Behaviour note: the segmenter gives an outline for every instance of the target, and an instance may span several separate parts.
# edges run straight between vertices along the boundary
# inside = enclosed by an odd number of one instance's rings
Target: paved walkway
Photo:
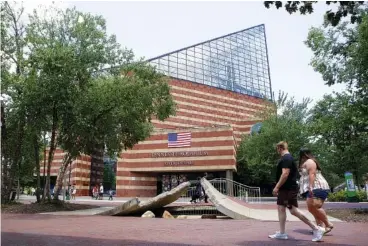
[[[20,215],[10,214],[2,214],[2,245],[23,246],[33,245],[42,246],[53,246],[76,245],[80,246],[141,245],[158,245],[162,246],[173,245],[211,245],[215,246],[219,245],[288,245],[292,246],[299,245],[349,245],[353,246],[367,245],[368,236],[366,232],[367,224],[353,223],[335,223],[335,227],[330,236],[325,236],[324,243],[314,243],[310,241],[312,237],[308,232],[308,228],[300,222],[287,222],[287,230],[291,239],[286,241],[269,240],[268,235],[278,229],[278,222],[264,222],[252,220],[239,221],[231,220],[185,220],[147,219],[127,217],[87,216]]]
[[[75,200],[69,201],[73,203],[90,204],[101,206],[100,208],[88,209],[84,210],[55,212],[44,213],[42,214],[59,215],[95,215],[101,212],[106,211],[127,201],[130,198],[119,198],[115,200],[111,201],[107,200],[95,200],[88,197],[80,197]],[[245,203],[237,199],[231,198],[230,199],[242,205],[241,212],[246,214],[246,216],[257,220],[266,221],[278,221],[277,208],[275,204],[253,204]],[[325,208],[368,208],[368,203],[326,203]],[[307,211],[306,207],[305,202],[301,202],[300,207],[301,211],[311,220],[314,221],[313,216]],[[193,206],[188,202],[184,202],[180,199],[175,202],[170,204],[169,206]],[[287,209],[287,221],[299,221],[299,219],[291,215]],[[330,221],[335,222],[340,220],[329,216]],[[25,200],[32,198],[28,196],[24,196],[20,199]],[[196,206],[206,205],[210,205],[211,203],[207,204],[201,203]],[[150,198],[143,198],[143,201]]]

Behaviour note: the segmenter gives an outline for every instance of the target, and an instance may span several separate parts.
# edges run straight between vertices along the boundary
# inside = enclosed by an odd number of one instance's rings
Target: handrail
[[[254,187],[246,185],[243,184],[229,179],[223,178],[214,178],[216,179],[209,180],[209,182],[218,181],[225,181],[230,182],[234,184],[236,184],[242,187],[244,187],[250,189],[260,189],[260,187]]]

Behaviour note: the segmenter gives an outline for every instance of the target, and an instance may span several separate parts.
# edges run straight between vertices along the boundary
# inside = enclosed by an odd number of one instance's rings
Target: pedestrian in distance
[[[312,241],[321,241],[323,237],[325,230],[312,222],[298,209],[298,203],[297,199],[298,195],[298,186],[297,181],[298,169],[296,164],[292,156],[288,150],[288,146],[287,142],[283,141],[277,144],[276,149],[277,153],[280,155],[280,159],[277,165],[276,177],[277,183],[273,190],[273,195],[277,197],[278,213],[280,230],[274,234],[268,236],[271,238],[278,239],[288,239],[285,229],[286,223],[286,208],[288,208],[291,214],[298,218],[310,227],[313,231],[313,237]]]
[[[109,200],[113,200],[113,192],[111,188],[109,191]]]
[[[100,183],[99,192],[99,199],[102,200],[103,200],[103,198],[104,188],[102,183]]]
[[[71,199],[74,200],[76,200],[76,194],[77,190],[75,185],[73,185],[72,190],[72,195]]]

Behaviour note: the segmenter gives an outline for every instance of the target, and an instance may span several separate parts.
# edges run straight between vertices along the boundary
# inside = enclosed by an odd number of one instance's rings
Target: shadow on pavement
[[[233,245],[242,246],[264,246],[273,245],[292,246],[308,246],[312,245],[325,246],[329,246],[333,245],[340,246],[357,246],[354,244],[343,244],[335,243],[321,242],[315,243],[317,242],[312,242],[309,240],[297,240],[293,238],[289,238],[289,240],[277,240],[275,239],[271,241],[260,241],[252,242],[248,241],[243,243],[237,243]]]
[[[7,232],[1,232],[1,245],[22,246],[62,246],[66,245],[91,246],[109,246],[113,245],[120,246],[140,246],[145,245],[170,246],[181,246],[186,245],[190,246],[209,245],[215,245],[217,244],[206,243],[201,240],[203,244],[170,243],[138,240],[111,239],[91,238],[84,237],[64,236],[19,233]],[[228,245],[253,245],[257,246],[270,245],[294,246],[311,245],[311,241],[307,240],[296,240],[291,238],[290,240],[255,241],[238,242],[234,242],[234,244],[225,244]],[[327,245],[354,246],[354,244],[343,244],[322,242],[317,244],[318,246]]]
[[[183,246],[185,245],[196,246],[195,244],[175,243],[169,243],[137,240],[113,239],[89,238],[85,237],[65,236],[46,235],[34,234],[19,233],[5,232],[1,232],[1,245],[22,246],[63,246],[67,245],[90,246],[109,246],[113,245],[120,246],[141,246],[146,245],[161,246]]]
[[[294,232],[305,235],[311,235],[312,237],[311,229],[294,229],[293,232]],[[333,235],[333,231],[329,233],[330,234],[324,235],[324,237],[328,237]]]

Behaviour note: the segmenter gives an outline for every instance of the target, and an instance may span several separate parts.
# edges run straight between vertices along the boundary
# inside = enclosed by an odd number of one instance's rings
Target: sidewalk
[[[2,245],[27,245],[62,246],[66,245],[93,246],[133,245],[182,246],[186,245],[197,246],[225,246],[254,245],[258,246],[267,245],[293,246],[298,245],[318,245],[362,246],[367,245],[368,237],[366,230],[366,224],[358,223],[336,223],[331,235],[324,237],[324,242],[316,243],[311,242],[312,237],[307,226],[301,222],[288,222],[287,229],[290,239],[279,241],[268,238],[268,234],[274,233],[279,227],[278,222],[265,222],[253,220],[244,220],[240,221],[230,220],[220,220],[162,219],[104,216],[61,216],[17,214],[3,214],[2,219]]]

